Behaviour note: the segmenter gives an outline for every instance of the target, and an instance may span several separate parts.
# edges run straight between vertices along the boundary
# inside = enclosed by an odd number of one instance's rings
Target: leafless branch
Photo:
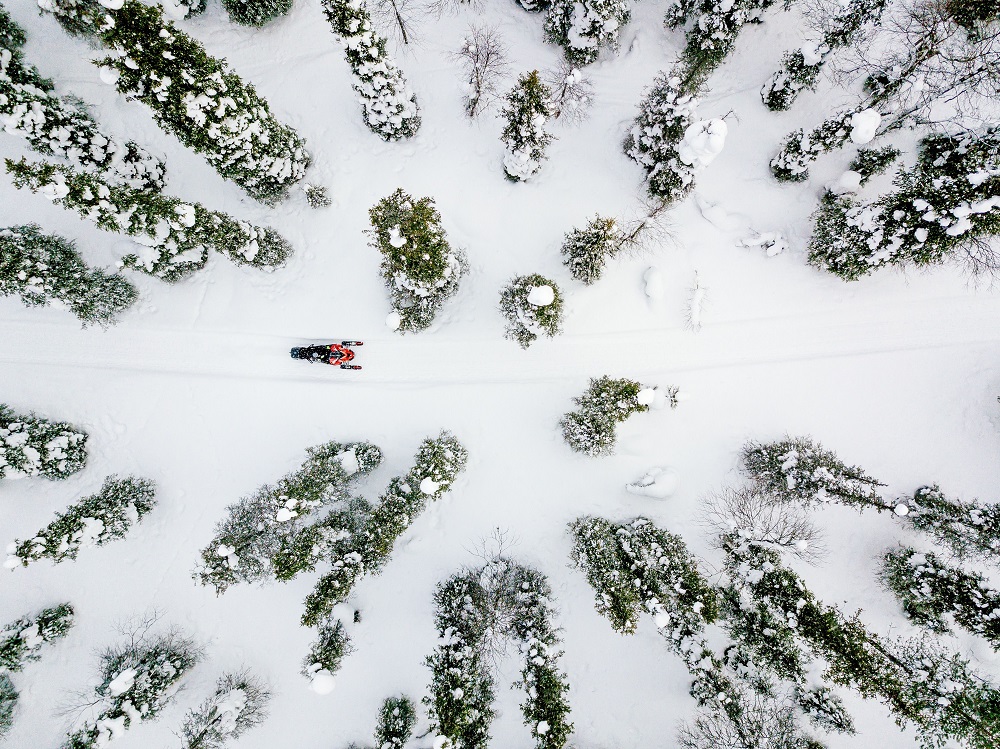
[[[543,81],[551,92],[552,117],[574,124],[581,122],[588,116],[594,99],[594,91],[591,79],[583,74],[581,70],[563,59],[556,68],[546,71],[543,75]]]
[[[465,98],[465,110],[469,117],[474,118],[499,98],[499,83],[508,71],[510,63],[508,50],[498,29],[493,26],[480,26],[472,25],[469,29],[460,49],[452,55],[465,66],[468,88]]]

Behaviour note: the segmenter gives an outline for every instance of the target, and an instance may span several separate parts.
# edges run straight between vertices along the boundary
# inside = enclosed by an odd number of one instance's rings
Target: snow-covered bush
[[[463,253],[449,244],[433,199],[429,197],[416,199],[398,188],[393,194],[383,199],[370,209],[372,246],[382,254],[380,272],[389,291],[392,310],[398,318],[397,329],[406,332],[416,332],[430,327],[436,314],[445,301],[456,293],[467,266]]]
[[[892,191],[871,202],[856,203],[848,197],[826,195],[815,217],[815,231],[809,246],[809,262],[846,280],[855,280],[886,264],[922,266],[941,263],[955,256],[975,271],[995,271],[1000,265],[997,251],[989,246],[989,237],[1000,234],[1000,132],[999,128],[976,135],[970,134],[958,137],[939,136],[926,139],[921,143],[920,156],[916,166],[899,174]]]
[[[291,186],[302,179],[310,162],[303,138],[272,115],[267,103],[252,86],[243,82],[222,60],[208,55],[202,44],[162,17],[161,10],[136,0],[39,0],[40,7],[53,13],[68,31],[96,37],[110,54],[98,61],[121,95],[146,103],[160,127],[176,136],[187,147],[202,155],[220,175],[235,182],[256,200],[273,205],[285,197]]]
[[[291,10],[294,0],[221,0],[231,21],[238,24],[256,27],[261,27],[278,17],[285,15]]]
[[[329,207],[332,203],[331,199],[328,194],[326,187],[320,185],[304,184],[303,189],[308,205],[312,208],[318,208]]]
[[[828,119],[807,134],[801,129],[794,131],[788,135],[778,154],[770,161],[770,168],[774,177],[780,181],[801,182],[808,178],[808,166],[821,154],[839,148],[849,141],[852,129],[851,120],[857,112],[850,111],[840,113]]]
[[[858,185],[862,186],[868,182],[871,177],[884,173],[895,161],[901,154],[900,150],[892,146],[885,146],[877,148],[860,148],[848,169],[862,176]]]
[[[489,107],[498,96],[498,84],[509,68],[509,51],[497,28],[490,26],[473,26],[469,28],[460,48],[454,56],[461,61],[466,72],[467,86],[464,102],[466,114],[472,119]]]
[[[628,0],[553,0],[548,8],[545,24],[545,35],[547,40],[562,47],[567,60],[576,65],[585,65],[595,62],[603,47],[617,52],[621,30],[632,18]]]
[[[544,84],[550,92],[549,102],[552,120],[561,119],[565,122],[578,123],[585,120],[594,101],[594,91],[592,79],[584,74],[579,68],[564,60],[555,67],[546,71],[543,75]]]
[[[217,525],[213,539],[201,552],[201,563],[193,575],[200,584],[213,586],[219,595],[234,583],[257,582],[275,578],[290,579],[329,545],[335,545],[341,534],[339,528],[328,534],[318,531],[306,534],[309,543],[303,543],[303,535],[311,518],[321,510],[351,505],[351,485],[380,465],[382,452],[377,446],[365,442],[344,444],[332,441],[306,449],[307,458],[300,469],[284,476],[274,485],[266,485],[227,508],[228,517]]]
[[[307,626],[317,626],[330,614],[336,604],[344,602],[362,575],[377,573],[388,559],[396,541],[430,502],[440,499],[449,489],[466,465],[468,453],[454,435],[444,431],[435,438],[427,438],[421,444],[415,456],[413,466],[406,475],[394,477],[369,516],[364,527],[343,546],[337,554],[330,557],[334,569],[322,576],[306,599],[302,623]]]
[[[289,243],[273,229],[254,226],[223,213],[210,210],[198,203],[109,183],[99,175],[75,171],[69,167],[45,163],[31,163],[22,158],[20,162],[6,161],[6,167],[17,187],[31,190],[95,223],[99,228],[131,237],[140,247],[123,258],[124,265],[169,281],[175,281],[203,267],[210,248],[225,255],[236,264],[271,270],[283,264],[292,251]]]
[[[969,572],[949,564],[932,552],[921,553],[914,549],[905,547],[888,552],[884,557],[882,575],[887,586],[898,598],[907,617],[913,622],[939,633],[949,633],[951,620],[963,628],[983,637],[996,648],[1000,647],[1000,592],[990,588],[987,579],[977,572]]]
[[[606,260],[614,256],[622,247],[623,237],[615,219],[597,215],[582,229],[574,229],[565,235],[561,250],[563,261],[573,278],[587,285],[592,284],[601,277]]]
[[[123,142],[102,133],[93,118],[80,106],[67,103],[52,94],[53,84],[25,61],[21,50],[26,38],[22,29],[14,23],[4,9],[0,6],[0,122],[4,131],[24,138],[33,150],[46,155],[66,158],[75,166],[103,173],[109,181],[122,183],[138,189],[159,190],[164,186],[164,163],[131,141]]]
[[[602,377],[591,379],[588,389],[580,396],[573,398],[578,407],[576,411],[566,413],[560,422],[564,439],[573,450],[592,456],[609,455],[613,453],[616,439],[616,425],[635,413],[647,411],[650,405],[640,401],[640,393],[646,389],[639,383],[625,378]]]
[[[190,18],[201,14],[206,10],[208,0],[161,0],[161,4],[167,15],[173,18]]]
[[[378,721],[375,732],[375,749],[402,749],[410,739],[417,719],[415,706],[412,700],[405,696],[399,696],[385,699],[380,709]]]
[[[501,291],[500,310],[507,322],[506,337],[518,342],[522,348],[527,348],[541,335],[553,337],[561,332],[563,313],[563,298],[557,285],[552,281],[538,274],[513,278]]]
[[[67,423],[50,421],[32,414],[28,415],[18,414],[5,404],[0,403],[0,480],[36,476],[42,476],[52,479],[63,479],[83,468],[87,461],[87,446],[88,435]]]
[[[416,98],[393,59],[387,51],[385,39],[375,31],[364,0],[322,0],[323,9],[334,33],[344,46],[346,56],[354,74],[354,87],[362,103],[364,121],[371,131],[387,142],[415,136],[420,124],[419,109]]]
[[[29,307],[55,306],[71,310],[85,325],[94,324],[106,326],[114,323],[118,315],[134,303],[138,295],[136,288],[120,274],[109,274],[100,269],[88,268],[71,241],[57,235],[43,232],[39,226],[32,224],[0,229],[0,296],[20,296],[22,302]]]
[[[198,709],[188,711],[182,731],[183,749],[223,749],[228,742],[237,738],[251,728],[263,722],[267,717],[267,705],[272,695],[255,676],[245,672],[225,674],[218,681],[214,695],[201,704]]]
[[[341,620],[334,617],[327,617],[317,626],[317,638],[303,662],[302,675],[311,680],[313,691],[322,694],[328,694],[334,687],[334,675],[339,669],[345,656],[351,651],[349,637]]]
[[[176,693],[182,678],[200,659],[201,653],[193,641],[176,632],[149,639],[138,637],[103,652],[101,656],[100,684],[95,688],[91,706],[96,715],[84,721],[83,726],[71,732],[61,749],[98,749],[124,734],[134,723],[155,719]]]
[[[758,490],[780,502],[795,502],[809,505],[837,502],[859,509],[870,507],[888,509],[879,491],[882,484],[866,474],[860,467],[846,465],[831,451],[825,449],[809,437],[787,437],[783,440],[767,443],[751,441],[745,444],[740,452],[743,471],[756,485]]]
[[[4,673],[0,673],[0,739],[3,739],[13,725],[13,714],[19,698],[19,695],[9,677]]]
[[[5,626],[0,633],[0,669],[13,672],[20,672],[26,663],[38,660],[43,646],[67,635],[74,623],[74,610],[68,602],[43,610],[32,616],[25,616]]]
[[[500,137],[506,148],[503,163],[506,177],[513,182],[526,181],[538,172],[545,157],[545,150],[553,137],[544,129],[551,116],[551,92],[541,80],[537,70],[520,77],[515,87],[508,93],[502,115],[506,124]]]
[[[4,565],[12,569],[19,565],[24,566],[42,559],[50,559],[55,563],[76,558],[81,549],[103,545],[126,536],[129,530],[156,506],[155,485],[151,480],[130,476],[123,479],[111,474],[104,482],[99,492],[88,496],[71,505],[32,538],[14,542],[11,554]]]
[[[896,506],[895,513],[914,529],[927,534],[946,547],[957,557],[964,558],[1000,560],[1000,504],[979,505],[946,496],[937,485],[919,487],[912,497]]]

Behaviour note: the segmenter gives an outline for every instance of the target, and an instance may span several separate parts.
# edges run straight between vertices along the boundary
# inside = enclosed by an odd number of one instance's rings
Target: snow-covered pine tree
[[[563,261],[573,278],[587,285],[592,284],[601,277],[606,260],[612,257],[621,249],[624,238],[615,219],[597,215],[582,229],[574,229],[565,235],[561,250]]]
[[[241,25],[256,27],[261,27],[273,20],[288,13],[292,8],[293,0],[221,0],[231,21]]]
[[[118,315],[134,303],[138,296],[136,288],[123,276],[89,268],[85,263],[71,241],[58,235],[43,232],[38,225],[31,224],[0,229],[0,296],[20,296],[22,303],[29,307],[55,306],[71,310],[84,325],[95,324],[106,326],[113,324]]]
[[[887,552],[883,560],[882,576],[887,586],[898,598],[908,619],[937,633],[951,632],[950,619],[966,630],[983,637],[996,648],[1000,648],[1000,592],[990,588],[987,579],[977,572],[969,572],[948,563],[932,552],[920,552],[908,546]]]
[[[1000,127],[981,133],[953,137],[937,136],[922,140],[917,166],[899,174],[892,191],[871,202],[857,203],[849,197],[825,196],[815,217],[815,230],[809,246],[809,262],[846,280],[855,280],[886,264],[922,266],[941,263],[956,256],[974,271],[992,271],[1000,267],[998,252],[990,246],[988,238],[1000,234]]]
[[[393,58],[388,54],[386,39],[375,31],[364,0],[322,0],[323,9],[335,35],[344,47],[345,53],[354,75],[354,87],[362,104],[364,121],[371,131],[386,141],[394,141],[415,136],[421,122],[417,100]]]
[[[787,437],[778,441],[765,443],[750,441],[743,446],[740,457],[743,471],[756,485],[759,490],[780,502],[795,502],[809,505],[838,502],[859,510],[871,507],[878,509],[889,509],[878,490],[882,484],[866,474],[861,468],[843,463],[836,455],[809,437]]]
[[[123,478],[112,475],[106,478],[99,492],[88,496],[71,505],[32,538],[16,541],[4,565],[11,569],[44,559],[50,559],[55,563],[76,558],[81,549],[103,545],[126,536],[129,530],[156,506],[155,485],[151,480],[130,476]]]
[[[339,554],[331,557],[333,570],[322,576],[306,599],[302,623],[307,626],[318,626],[329,616],[335,605],[346,600],[358,580],[365,574],[376,574],[386,562],[397,540],[429,503],[440,499],[450,488],[467,463],[468,453],[454,435],[443,430],[436,438],[427,438],[420,445],[414,459],[414,464],[406,475],[393,478],[371,513],[363,529],[342,546]]]
[[[233,584],[275,579],[280,571],[283,580],[295,576],[290,558],[299,558],[292,550],[303,546],[300,536],[314,515],[322,510],[351,504],[350,491],[353,484],[376,468],[381,463],[382,453],[376,445],[364,442],[343,444],[332,441],[306,449],[307,459],[299,469],[282,477],[275,485],[266,485],[227,508],[228,517],[217,525],[213,539],[201,552],[201,563],[193,575],[201,585],[212,585],[219,595]],[[331,534],[309,534],[307,557],[315,545],[322,548],[339,540],[337,531]],[[275,559],[284,554],[283,564],[276,565]]]
[[[795,182],[805,181],[809,174],[808,167],[820,154],[840,148],[850,141],[856,116],[860,116],[862,112],[873,111],[865,107],[838,113],[811,130],[808,134],[802,129],[790,132],[778,153],[770,162],[770,168],[773,175],[778,181]]]
[[[995,562],[1000,561],[1000,504],[979,505],[946,496],[937,485],[918,487],[913,496],[895,507],[895,513],[914,529],[925,533],[947,548],[958,558],[989,559]]]
[[[311,680],[313,690],[321,694],[329,693],[334,687],[334,675],[340,668],[344,657],[351,652],[350,638],[341,620],[335,617],[327,617],[317,625],[317,638],[312,645],[309,653],[303,661],[301,674]]]
[[[223,749],[230,741],[239,737],[248,730],[261,723],[267,718],[267,705],[271,697],[270,692],[257,678],[248,672],[225,673],[218,681],[214,695],[206,700],[195,710],[189,710],[182,729],[183,749]]]
[[[375,732],[375,749],[403,749],[411,737],[417,718],[415,705],[411,699],[405,696],[385,698],[380,709],[378,721]]]
[[[380,201],[368,211],[372,227],[369,233],[372,238],[370,245],[382,254],[380,270],[388,290],[396,329],[405,332],[417,332],[430,326],[443,303],[456,293],[461,279],[467,269],[464,253],[449,244],[433,199],[429,197],[415,199],[400,188]]]
[[[87,434],[67,423],[50,421],[33,414],[19,414],[5,404],[0,403],[0,479],[10,479],[37,476],[42,476],[51,479],[63,479],[83,468],[87,461]]]
[[[278,121],[271,113],[267,102],[249,85],[227,67],[225,61],[208,55],[202,44],[164,18],[160,9],[135,0],[38,0],[43,10],[51,11],[67,31],[95,37],[110,53],[96,63],[108,70],[120,94],[148,105],[158,126],[176,136],[187,147],[202,155],[221,176],[236,183],[255,199],[266,204],[278,203],[303,176],[311,160],[303,140],[294,130]]]
[[[515,277],[501,290],[500,310],[507,322],[506,337],[518,342],[522,348],[527,348],[541,335],[553,337],[561,332],[563,313],[563,298],[557,285],[552,281],[538,274]]]
[[[506,123],[500,137],[506,148],[503,163],[506,177],[513,182],[526,181],[538,172],[545,157],[545,150],[553,137],[544,129],[551,116],[551,90],[542,82],[537,70],[521,76],[513,89],[508,93],[502,115]]]
[[[582,395],[573,399],[579,409],[566,413],[560,421],[564,439],[573,450],[592,456],[609,455],[613,453],[616,439],[616,425],[635,413],[648,411],[650,405],[640,401],[639,394],[646,389],[639,382],[624,378],[614,378],[603,376],[599,378],[592,378],[588,387]]]
[[[0,673],[0,739],[3,739],[13,725],[13,714],[19,698],[19,695],[8,675],[4,673]]]
[[[98,749],[125,732],[136,722],[155,719],[176,693],[182,678],[200,660],[201,652],[192,640],[175,631],[149,640],[142,637],[134,637],[129,641],[107,649],[101,655],[100,673],[101,683],[94,689],[93,705],[96,715],[70,734],[60,749]]]
[[[862,176],[859,185],[864,185],[874,176],[885,173],[901,154],[900,150],[892,146],[884,146],[877,148],[860,148],[848,168]]]
[[[782,67],[772,75],[761,90],[763,104],[773,111],[783,111],[788,109],[802,90],[815,87],[824,64],[834,50],[854,43],[861,38],[866,27],[879,22],[889,0],[849,0],[845,3],[821,4],[807,9],[807,21],[823,31],[818,42],[787,52],[782,61]]]
[[[43,646],[67,635],[74,623],[74,610],[68,602],[42,610],[34,615],[25,616],[5,626],[0,633],[0,670],[15,672],[22,671],[26,663],[38,660]]]
[[[123,142],[102,133],[91,115],[78,105],[68,103],[53,94],[54,85],[25,61],[21,48],[26,40],[25,33],[0,6],[0,118],[3,122],[4,131],[24,138],[32,149],[42,154],[66,158],[75,166],[103,173],[108,180],[125,184],[138,189],[159,191],[164,186],[164,163],[132,141]]]
[[[602,48],[617,51],[621,29],[631,20],[631,11],[628,0],[553,0],[548,7],[544,29],[547,40],[562,47],[567,60],[576,65],[585,65],[595,62]]]
[[[132,237],[140,247],[123,258],[123,265],[168,281],[176,281],[205,266],[209,249],[216,250],[238,265],[248,265],[267,270],[283,265],[292,250],[288,242],[273,229],[258,227],[220,212],[210,210],[198,203],[109,183],[97,174],[76,171],[66,166],[40,162],[32,163],[23,158],[18,163],[6,159],[6,167],[17,187],[37,193],[95,223],[100,229]]]

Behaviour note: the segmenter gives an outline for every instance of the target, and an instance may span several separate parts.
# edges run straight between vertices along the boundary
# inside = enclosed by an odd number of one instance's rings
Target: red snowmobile
[[[363,368],[359,365],[353,365],[349,363],[355,358],[355,353],[351,348],[364,345],[362,341],[342,341],[341,343],[323,344],[292,348],[290,352],[292,358],[338,366],[342,369],[359,370]]]

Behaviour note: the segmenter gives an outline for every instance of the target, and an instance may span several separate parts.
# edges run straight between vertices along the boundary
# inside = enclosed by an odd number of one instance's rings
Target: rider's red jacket
[[[332,365],[337,365],[344,364],[353,360],[355,354],[352,350],[339,344],[332,344],[329,346],[330,352],[330,358],[328,363]]]

